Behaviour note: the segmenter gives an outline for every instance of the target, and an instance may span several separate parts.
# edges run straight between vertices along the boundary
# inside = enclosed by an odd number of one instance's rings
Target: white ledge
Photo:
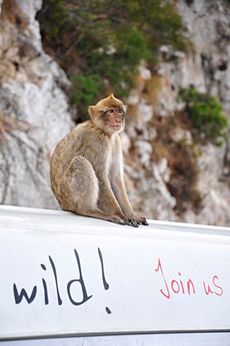
[[[55,210],[36,208],[20,207],[16,206],[0,205],[0,229],[5,226],[9,229],[19,229],[23,227],[24,230],[38,230],[60,232],[74,232],[78,233],[82,231],[87,233],[98,232],[110,235],[136,236],[140,237],[145,236],[157,236],[159,230],[163,231],[174,232],[185,234],[210,235],[230,237],[230,227],[216,226],[209,225],[178,222],[173,222],[148,219],[149,226],[140,225],[137,229],[131,226],[117,224],[93,218],[85,217],[69,212],[59,210]]]
[[[149,226],[140,226],[136,229],[130,226],[124,226],[96,219],[83,217],[68,212],[7,206],[0,206],[0,277],[5,279],[1,281],[0,296],[0,340],[7,339],[66,336],[83,336],[145,333],[210,331],[230,331],[229,313],[230,309],[230,277],[229,273],[230,253],[230,228],[213,226],[149,220]]]

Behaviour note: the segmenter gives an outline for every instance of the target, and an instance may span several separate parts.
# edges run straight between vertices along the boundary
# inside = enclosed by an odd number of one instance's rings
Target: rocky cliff
[[[151,218],[224,225],[230,225],[229,207],[230,203],[230,152],[227,144],[222,147],[217,147],[212,144],[196,145],[193,140],[190,129],[186,124],[180,112],[182,106],[177,97],[179,88],[193,86],[203,92],[218,96],[229,116],[230,110],[230,52],[229,48],[230,6],[228,1],[222,0],[211,2],[207,0],[179,0],[172,3],[180,13],[187,28],[192,47],[187,53],[173,52],[173,58],[169,47],[161,47],[161,63],[152,72],[143,63],[136,78],[135,88],[128,99],[128,115],[126,131],[122,135],[125,151],[125,164],[126,182],[130,198],[137,211]],[[39,24],[35,19],[36,12],[40,9],[42,4],[40,0],[23,1],[17,0],[0,0],[1,15],[0,22],[0,203],[38,207],[58,207],[50,191],[48,174],[50,155],[56,143],[73,125],[65,92],[69,85],[64,72],[59,67],[43,50],[39,30]]]
[[[36,207],[58,207],[51,194],[49,184],[49,158],[55,144],[73,125],[68,110],[68,102],[63,90],[69,83],[64,73],[54,61],[43,52],[39,30],[39,25],[35,18],[36,13],[43,3],[39,0],[27,1],[2,0],[0,4],[1,15],[0,20],[0,203]]]
[[[127,159],[126,172],[131,199],[138,209],[154,218],[176,220],[183,220],[188,222],[229,225],[230,221],[229,207],[230,203],[230,173],[229,148],[228,143],[220,148],[210,144],[196,146],[191,136],[191,133],[178,116],[181,105],[178,101],[178,92],[180,88],[187,88],[192,86],[201,91],[217,96],[221,101],[228,117],[230,113],[229,102],[230,92],[230,53],[229,49],[230,5],[228,1],[217,1],[213,2],[196,0],[192,1],[179,0],[174,2],[175,9],[179,11],[188,30],[188,34],[192,44],[192,48],[189,53],[173,52],[177,62],[171,62],[171,52],[169,47],[161,47],[162,61],[155,73],[152,73],[142,65],[135,88],[128,99],[130,116],[131,120],[127,132],[123,137],[127,150]]]

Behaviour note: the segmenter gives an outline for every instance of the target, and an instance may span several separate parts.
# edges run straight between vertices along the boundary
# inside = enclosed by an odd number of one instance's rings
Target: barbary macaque
[[[123,171],[123,158],[121,142],[120,138],[118,134],[124,129],[125,119],[125,105],[111,94],[110,96],[101,100],[94,106],[89,106],[88,111],[91,119],[78,125],[58,143],[54,151],[51,161],[50,173],[52,190],[58,201],[60,206],[63,210],[70,211],[82,215],[102,219],[121,224],[127,224],[138,228],[138,224],[149,225],[144,217],[137,217],[134,213],[129,201],[124,184]]]

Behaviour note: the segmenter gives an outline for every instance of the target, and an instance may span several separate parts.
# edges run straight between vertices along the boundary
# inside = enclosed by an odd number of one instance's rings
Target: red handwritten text
[[[155,272],[160,274],[162,281],[162,286],[163,286],[160,290],[161,295],[166,299],[171,299],[173,295],[179,295],[177,294],[189,296],[197,294],[198,289],[198,284],[196,284],[192,278],[183,278],[181,272],[177,272],[177,276],[170,279],[167,278],[160,258],[159,257],[155,271]],[[221,286],[218,281],[219,277],[215,274],[211,279],[210,283],[203,281],[203,285],[202,290],[205,296],[214,295],[218,296],[222,296],[224,292]]]

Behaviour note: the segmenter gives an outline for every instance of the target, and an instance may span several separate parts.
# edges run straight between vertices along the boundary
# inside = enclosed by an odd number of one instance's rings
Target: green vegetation
[[[87,104],[88,106],[93,104],[99,92],[100,94],[103,89],[103,85],[101,80],[100,80],[98,75],[90,75],[78,74],[80,75],[75,75],[72,79],[73,86],[72,101],[77,105],[85,105],[85,110],[87,110]]]
[[[132,85],[132,80],[142,59],[148,62],[150,67],[154,67],[158,58],[159,47],[163,45],[169,45],[175,50],[186,50],[187,40],[180,16],[175,12],[173,6],[163,0],[118,0],[114,1],[108,0],[44,0],[42,9],[38,15],[44,44],[48,52],[53,55],[66,71],[68,76],[73,82],[72,101],[77,103],[79,111],[85,113],[88,102],[92,103],[112,90],[118,98],[127,96]]]
[[[223,110],[223,108],[217,98],[206,94],[200,93],[194,88],[189,88],[187,89],[181,89],[179,94],[181,99],[185,104],[185,112],[188,119],[191,125],[192,129],[192,133],[195,139],[202,143],[212,142],[214,145],[221,146],[226,139],[228,122]]]

